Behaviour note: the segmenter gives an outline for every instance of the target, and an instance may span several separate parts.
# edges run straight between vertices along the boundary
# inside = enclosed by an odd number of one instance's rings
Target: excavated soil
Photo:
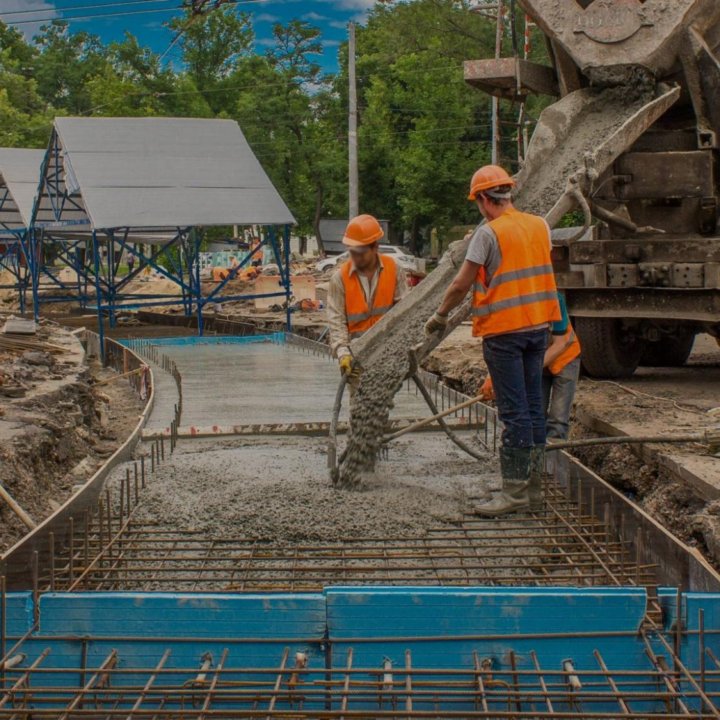
[[[75,338],[62,328],[44,327],[38,333],[40,337],[56,344],[67,344],[72,351],[69,355],[52,355],[45,353],[4,354],[0,359],[0,391],[11,382],[15,388],[22,384],[24,396],[12,398],[0,395],[0,482],[15,500],[37,524],[62,505],[80,484],[84,483],[126,439],[137,423],[143,405],[123,380],[94,388],[95,381],[116,375],[112,371],[85,365],[82,350]],[[27,533],[28,529],[4,502],[0,499],[0,552],[6,550]]]

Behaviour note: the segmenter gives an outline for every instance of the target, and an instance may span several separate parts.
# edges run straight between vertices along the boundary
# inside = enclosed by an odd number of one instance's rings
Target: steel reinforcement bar
[[[249,666],[242,646],[201,653],[195,667],[175,666],[170,647],[159,653],[153,665],[135,667],[116,649],[109,650],[99,662],[70,666],[48,646],[28,667],[7,667],[0,695],[0,718],[49,718],[67,720],[86,718],[153,718],[167,720],[194,718],[283,718],[306,719],[451,718],[616,720],[620,718],[720,718],[720,662],[708,649],[703,673],[690,671],[672,654],[668,665],[658,661],[649,638],[643,636],[648,660],[640,667],[612,667],[598,648],[593,653],[594,668],[578,669],[570,658],[557,667],[543,667],[541,651],[529,650],[530,667],[520,666],[512,650],[506,664],[498,669],[495,659],[472,651],[468,665],[461,667],[414,667],[412,650],[405,650],[402,665],[387,660],[377,667],[364,667],[355,661],[356,648],[346,648],[343,662],[329,668],[309,668],[307,655],[284,648],[274,666]]]

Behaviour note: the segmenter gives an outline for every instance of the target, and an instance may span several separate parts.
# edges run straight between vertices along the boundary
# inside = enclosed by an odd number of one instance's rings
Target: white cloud
[[[2,0],[1,4],[0,19],[22,32],[26,38],[30,39],[39,32],[41,26],[47,24],[50,20],[60,17],[53,3],[48,0]],[[19,22],[23,24],[13,25]]]
[[[338,47],[341,45],[341,41],[334,39],[324,39],[322,42],[325,47]]]
[[[255,44],[261,46],[267,47],[272,46],[276,43],[274,38],[259,38],[255,40]]]
[[[340,21],[336,20],[328,23],[329,27],[346,30],[347,28],[348,22],[346,21]]]
[[[375,0],[340,0],[334,4],[338,7],[336,8],[350,10],[361,10],[366,12],[373,8],[375,4]],[[332,2],[336,0],[328,0]]]
[[[329,18],[313,11],[305,14],[302,17],[303,20],[314,22],[324,22],[330,19]]]
[[[262,13],[254,16],[254,21],[260,23],[275,23],[279,21],[281,17],[267,13]]]

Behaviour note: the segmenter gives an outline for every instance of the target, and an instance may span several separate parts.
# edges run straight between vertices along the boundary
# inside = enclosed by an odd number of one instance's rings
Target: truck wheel
[[[589,376],[599,378],[626,378],[631,376],[638,367],[646,342],[625,329],[621,320],[612,318],[601,318],[579,317],[572,320],[582,348],[582,367]]]
[[[686,363],[692,351],[695,339],[695,333],[687,330],[681,330],[675,335],[664,337],[658,342],[647,343],[641,357],[640,364],[644,366],[657,367],[681,367]]]

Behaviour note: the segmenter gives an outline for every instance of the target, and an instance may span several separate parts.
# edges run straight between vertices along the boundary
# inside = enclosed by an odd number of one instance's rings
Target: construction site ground
[[[632,378],[617,382],[580,378],[571,428],[571,438],[601,435],[679,435],[697,432],[719,424],[720,416],[715,412],[720,404],[720,349],[712,336],[699,335],[688,364],[679,368],[639,368]],[[579,449],[574,453],[602,477],[623,491],[653,516],[689,544],[698,546],[716,565],[720,564],[720,459],[710,454],[705,446],[691,444],[679,445],[666,444]],[[427,363],[427,369],[439,374],[451,384],[468,393],[476,392],[487,374],[480,343],[472,338],[470,327],[464,324],[436,349]]]
[[[582,379],[578,390],[572,432],[573,437],[602,434],[652,434],[694,432],[717,423],[719,418],[711,412],[720,404],[715,389],[720,378],[720,349],[710,336],[698,336],[690,363],[684,368],[640,368],[632,379],[618,383]],[[580,451],[576,454],[603,477],[620,488],[683,539],[699,546],[716,564],[720,559],[720,462],[700,446],[655,446],[622,447]],[[463,392],[475,393],[486,375],[480,344],[471,337],[469,326],[463,325],[432,354],[426,364],[427,369],[442,376],[450,385]],[[286,312],[278,310],[258,310],[246,302],[210,308],[207,316],[251,323],[262,332],[282,329]],[[133,312],[121,315],[119,324],[109,334],[120,337],[191,334],[195,331],[190,322],[187,327],[158,327],[139,324]],[[294,331],[317,339],[325,328],[324,312],[293,312]],[[74,327],[95,327],[93,315],[66,314],[68,309],[53,307],[58,320]],[[165,308],[159,315],[180,320],[181,309]],[[326,275],[317,274],[318,297],[322,297]],[[190,403],[186,403],[187,419],[195,412]],[[323,420],[329,420],[330,402],[327,406]],[[196,416],[194,420],[205,422],[208,417]],[[233,397],[229,394],[223,401],[231,404]],[[170,391],[167,395],[171,407],[174,401]],[[147,427],[154,428],[152,419]]]
[[[51,323],[40,325],[36,334],[28,338],[41,349],[29,350],[13,346],[12,336],[0,336],[3,342],[0,352],[0,483],[35,523],[39,522],[59,508],[78,486],[84,483],[127,438],[138,421],[143,405],[123,381],[102,383],[114,377],[116,373],[102,367],[95,359],[89,365],[79,339],[68,330]],[[30,530],[4,502],[0,502],[0,551],[5,550]],[[6,319],[0,316],[0,326]]]

